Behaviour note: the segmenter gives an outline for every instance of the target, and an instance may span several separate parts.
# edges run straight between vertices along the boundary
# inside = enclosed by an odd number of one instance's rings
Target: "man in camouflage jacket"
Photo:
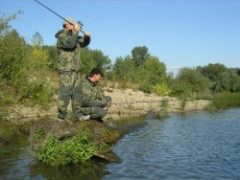
[[[67,115],[67,108],[71,98],[71,100],[73,103],[73,91],[76,80],[80,77],[79,73],[80,69],[80,47],[86,47],[90,42],[90,34],[87,32],[83,32],[84,36],[82,37],[78,35],[81,29],[81,25],[77,24],[72,18],[66,18],[63,23],[63,27],[64,29],[59,31],[55,36],[57,39],[57,44],[59,60],[58,63],[59,83],[58,106],[58,116],[59,120],[64,120]],[[72,104],[72,108],[74,111],[74,105]]]
[[[96,68],[93,68],[89,75],[82,79],[81,83],[77,84],[76,88],[74,89],[76,90],[74,98],[74,102],[76,110],[75,113],[75,117],[79,117],[79,114],[88,115],[89,115],[91,120],[92,119],[101,120],[107,113],[107,109],[111,102],[111,97],[107,96],[104,95],[102,87],[99,85],[99,81],[103,75],[103,74],[100,69]]]

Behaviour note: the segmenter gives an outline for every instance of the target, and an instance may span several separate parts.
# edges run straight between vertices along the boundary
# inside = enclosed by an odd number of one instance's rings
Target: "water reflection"
[[[1,153],[0,166],[0,179],[40,179],[38,180],[47,179],[65,180],[70,179],[85,179],[98,180],[102,178],[107,172],[103,170],[106,165],[106,162],[101,162],[96,159],[92,161],[77,165],[68,166],[64,167],[50,167],[36,161],[35,156],[31,154],[28,148],[24,147],[25,148],[11,148],[11,151],[5,151],[5,153]]]
[[[106,180],[111,179],[137,179],[135,180],[145,179],[155,180],[162,179],[227,179],[235,180],[240,179],[240,135],[239,131],[240,127],[240,109],[231,109],[226,111],[210,112],[203,111],[180,114],[170,114],[166,117],[160,120],[154,119],[149,119],[137,129],[123,136],[113,148],[114,152],[122,159],[122,163],[118,164],[113,163],[109,164],[95,161],[79,165],[55,168],[46,166],[36,161],[35,156],[31,154],[28,148],[24,147],[20,148],[8,147],[0,148],[0,179],[63,179],[86,179],[95,180],[102,179]]]
[[[228,111],[212,112],[194,112],[182,114],[172,114],[160,121],[152,119],[147,121],[147,125],[140,129],[125,136],[118,143],[114,148],[115,153],[122,159],[123,164],[109,164],[106,169],[111,173],[102,179],[179,179],[240,179],[240,170],[236,167],[240,167],[240,153],[239,148],[240,136],[239,132],[240,126],[240,109],[232,109]]]
[[[85,179],[98,180],[106,174],[107,173],[102,170],[104,168],[106,164],[105,163],[97,162],[86,162],[88,163],[63,167],[59,167],[53,168],[47,167],[41,163],[36,163],[31,165],[30,168],[30,172],[29,177],[33,178],[42,179],[54,179],[58,180],[77,179]]]

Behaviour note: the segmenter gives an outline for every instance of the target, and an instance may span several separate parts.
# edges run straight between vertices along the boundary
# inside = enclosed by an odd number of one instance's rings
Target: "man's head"
[[[73,29],[74,25],[77,24],[73,18],[69,17],[70,18],[65,18],[65,20],[63,22],[63,28],[69,30]]]
[[[104,75],[100,69],[98,68],[93,68],[90,73],[89,76],[91,81],[94,82],[98,82],[101,78],[101,77],[105,76]]]
[[[73,18],[69,17],[67,19],[66,17],[64,21],[63,22],[63,26],[67,24],[76,24],[76,23]]]

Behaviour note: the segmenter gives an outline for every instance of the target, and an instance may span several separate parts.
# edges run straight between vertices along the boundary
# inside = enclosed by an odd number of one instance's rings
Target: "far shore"
[[[131,89],[121,89],[105,88],[105,96],[112,96],[112,103],[108,111],[108,114],[104,117],[103,121],[112,120],[120,120],[127,117],[136,116],[146,115],[149,111],[153,111],[157,113],[161,116],[162,113],[166,114],[167,113],[188,111],[197,110],[202,110],[208,108],[212,101],[206,100],[196,100],[186,101],[180,100],[176,98],[165,96],[159,96],[155,94],[148,94],[141,91],[135,91]],[[2,119],[12,122],[24,122],[33,120],[34,122],[40,118],[56,118],[57,112],[56,102],[48,107],[43,107],[37,106],[33,107],[29,107],[22,105],[17,105],[7,108],[6,111],[1,113]],[[71,114],[71,109],[69,105],[69,114]],[[57,99],[57,97],[54,98]]]

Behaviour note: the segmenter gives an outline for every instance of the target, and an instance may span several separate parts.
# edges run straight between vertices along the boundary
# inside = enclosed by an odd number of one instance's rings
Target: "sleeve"
[[[65,33],[62,33],[62,34],[58,36],[58,40],[57,47],[63,49],[74,49],[72,48],[76,47],[78,40],[78,32],[75,32],[73,31],[72,35],[69,35]]]
[[[90,36],[82,36],[84,37],[79,36],[78,39],[78,43],[79,43],[81,47],[85,47],[90,44],[91,38]]]

